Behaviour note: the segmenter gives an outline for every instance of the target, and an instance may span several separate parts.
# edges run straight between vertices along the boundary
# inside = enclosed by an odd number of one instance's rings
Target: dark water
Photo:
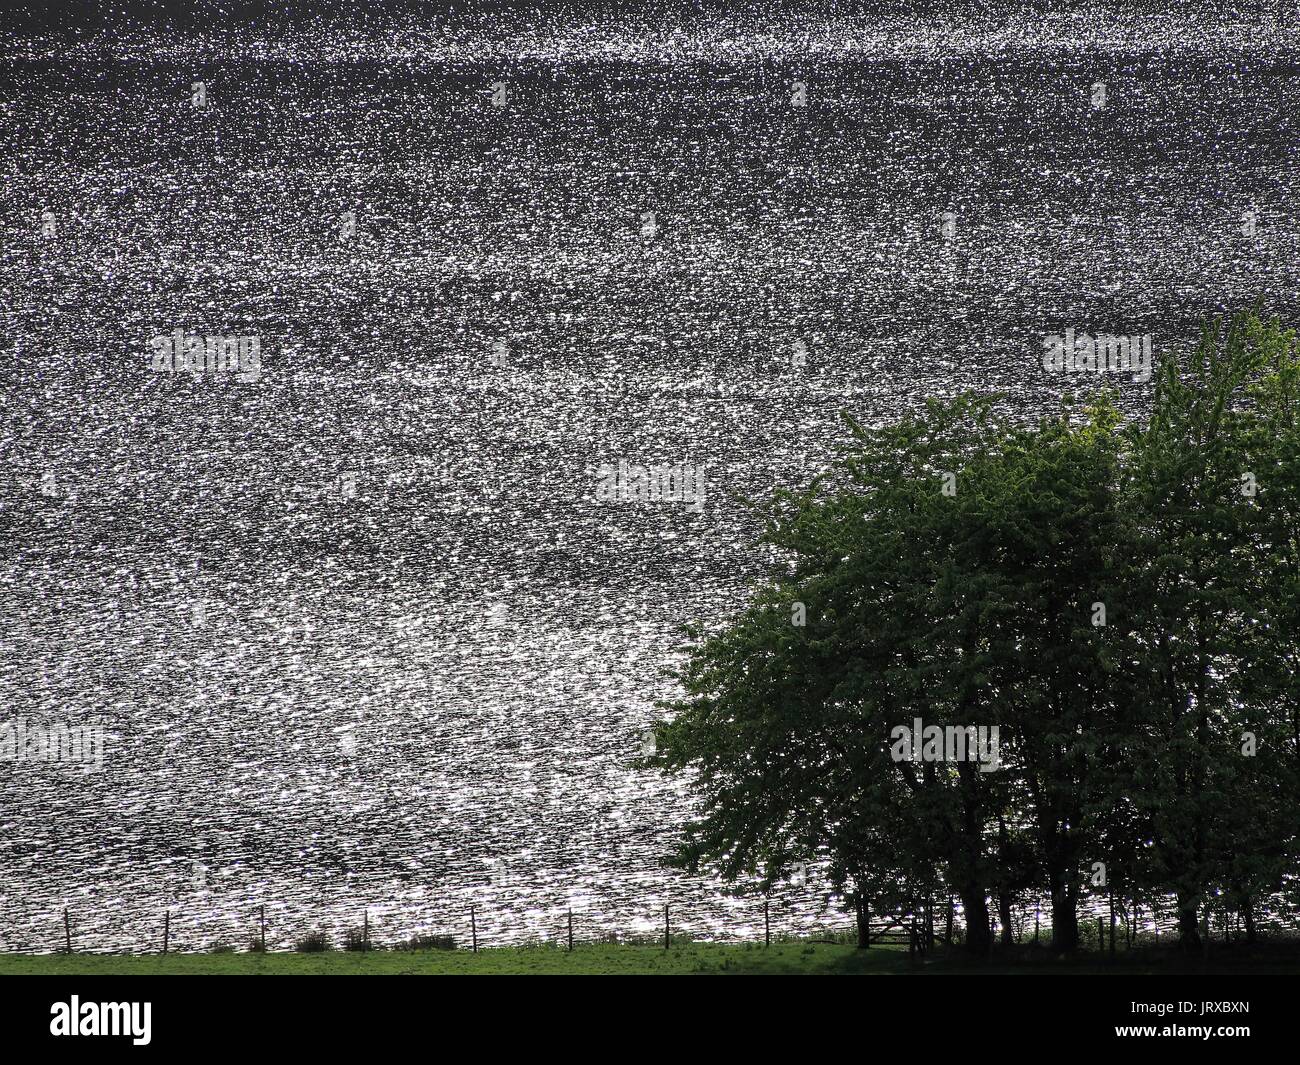
[[[262,902],[280,945],[318,925],[340,933],[368,906],[380,940],[429,929],[464,936],[471,902],[489,942],[557,936],[572,903],[580,934],[651,932],[669,900],[683,930],[702,936],[754,934],[762,905],[660,867],[688,807],[685,789],[634,768],[687,621],[721,622],[761,572],[750,500],[814,472],[841,441],[840,410],[878,419],[963,387],[995,392],[1027,418],[1102,377],[1044,372],[1041,339],[1064,331],[1153,336],[1156,359],[1193,342],[1202,315],[1257,299],[1294,322],[1300,309],[1298,19],[1275,6],[1226,15],[1184,4],[1136,15],[1090,5],[1088,16],[1017,12],[825,18],[624,16],[597,21],[493,20],[14,34],[0,64],[0,321],[0,683],[4,720],[104,727],[103,766],[0,761],[0,949],[53,949],[68,905],[80,947],[117,950],[153,944],[166,906],[180,947],[243,941]],[[153,372],[148,340],[173,332],[260,338],[260,378]],[[597,468],[618,462],[704,466],[704,506],[597,502]],[[780,931],[844,922],[816,875],[776,899]],[[1151,386],[1108,375],[1128,410],[1138,412]]]

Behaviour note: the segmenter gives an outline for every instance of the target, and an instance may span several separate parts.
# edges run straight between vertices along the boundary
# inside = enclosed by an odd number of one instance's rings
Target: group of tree
[[[1143,414],[1125,419],[1107,393],[1028,425],[992,397],[962,396],[878,427],[847,419],[852,441],[839,461],[798,492],[778,492],[766,507],[764,539],[779,561],[746,608],[720,631],[692,633],[680,677],[682,696],[666,704],[652,763],[690,780],[698,801],[672,862],[771,887],[801,863],[816,861],[846,905],[862,910],[954,897],[959,900],[966,948],[979,955],[992,948],[991,904],[1006,935],[1014,901],[1031,893],[1050,902],[1050,942],[1060,952],[1078,948],[1081,899],[1098,889],[1176,917],[1180,942],[1197,947],[1206,908],[1228,906],[1253,940],[1261,905],[1295,887],[1300,861],[1300,354],[1294,331],[1247,311],[1208,325],[1191,354],[1164,356]],[[998,726],[997,770],[971,760],[899,759],[894,730],[918,720],[931,727]]]

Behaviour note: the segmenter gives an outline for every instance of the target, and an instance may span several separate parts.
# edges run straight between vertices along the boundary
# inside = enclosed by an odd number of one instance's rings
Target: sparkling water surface
[[[431,931],[467,940],[471,904],[484,943],[558,938],[572,905],[578,936],[654,934],[669,903],[680,931],[705,939],[762,934],[762,903],[661,865],[691,805],[686,786],[636,767],[689,621],[717,625],[741,607],[763,567],[753,500],[812,475],[845,439],[839,412],[885,420],[934,396],[977,387],[1028,419],[1103,377],[1043,371],[1042,337],[1065,331],[1153,336],[1156,359],[1193,343],[1203,315],[1256,300],[1295,322],[1300,304],[1296,150],[1300,143],[1297,17],[1176,4],[1139,12],[1091,4],[1087,17],[998,10],[805,19],[629,14],[590,22],[467,15],[444,21],[15,33],[0,58],[0,692],[8,721],[104,725],[102,766],[0,761],[0,950],[61,948],[67,906],[78,949],[150,949],[170,908],[173,947],[246,943],[265,904],[272,947],[322,927],[337,938],[367,911],[379,942]],[[175,331],[261,338],[261,378],[153,372],[148,339]],[[704,505],[597,503],[597,468],[619,462],[704,466]],[[773,896],[774,929],[806,933],[849,924],[817,874]],[[1126,411],[1139,412],[1152,386],[1108,374]],[[204,81],[209,106],[192,106],[193,82]]]

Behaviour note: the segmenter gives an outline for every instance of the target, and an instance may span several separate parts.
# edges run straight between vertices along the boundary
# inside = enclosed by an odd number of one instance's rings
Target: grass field
[[[466,950],[293,953],[245,953],[145,955],[0,955],[0,975],[581,975],[796,974],[819,975],[862,974],[895,975],[985,973],[1035,975],[1064,974],[1211,972],[1300,973],[1300,954],[1293,945],[1284,950],[1224,950],[1207,966],[1199,959],[1187,960],[1171,953],[1123,957],[1114,962],[1087,953],[1071,961],[1054,960],[1041,952],[974,965],[958,954],[939,954],[922,961],[911,960],[903,947],[875,947],[865,952],[846,945],[798,940],[764,947],[760,944],[681,943],[666,951],[660,945],[579,945],[572,953],[550,946],[486,949],[476,954]]]

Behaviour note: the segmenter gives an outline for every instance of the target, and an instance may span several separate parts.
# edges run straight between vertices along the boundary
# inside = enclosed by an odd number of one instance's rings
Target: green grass
[[[839,945],[808,943],[780,943],[767,948],[750,944],[732,945],[681,943],[666,951],[659,945],[577,945],[572,953],[551,946],[447,951],[373,951],[365,954],[339,951],[311,954],[286,953],[182,954],[139,956],[89,955],[0,955],[0,974],[147,974],[170,975],[201,974],[299,975],[398,974],[626,974],[894,972],[907,967],[906,951],[885,948],[861,952]]]
[[[1188,961],[1171,954],[1124,958],[1114,963],[1087,953],[1069,962],[1051,959],[1043,953],[1015,959],[995,957],[989,964],[973,965],[960,955],[938,955],[920,962],[910,959],[904,947],[886,946],[860,951],[851,946],[810,941],[777,942],[767,949],[760,944],[679,943],[666,952],[661,946],[618,944],[578,945],[572,953],[552,946],[485,949],[476,954],[466,950],[344,952],[133,955],[0,955],[0,975],[447,975],[562,974],[610,975],[655,974],[881,974],[886,975],[982,973],[1040,975],[1044,974],[1205,972],[1199,960]],[[1300,973],[1300,956],[1291,950],[1281,953],[1224,952],[1208,971]]]

